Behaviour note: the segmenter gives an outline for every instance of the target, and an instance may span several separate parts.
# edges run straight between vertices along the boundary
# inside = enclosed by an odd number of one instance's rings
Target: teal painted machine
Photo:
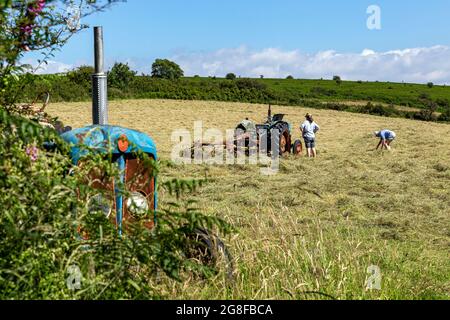
[[[92,76],[92,116],[94,125],[72,130],[61,134],[62,139],[70,145],[72,162],[76,165],[83,165],[83,157],[93,153],[102,155],[117,164],[120,174],[115,178],[108,177],[98,170],[93,170],[88,177],[93,187],[100,192],[93,199],[92,207],[102,211],[116,223],[120,235],[126,227],[128,222],[143,221],[146,227],[153,228],[156,221],[157,199],[156,178],[151,169],[145,166],[143,161],[138,155],[143,153],[157,161],[157,151],[154,141],[144,133],[134,130],[117,126],[108,126],[107,77],[104,68],[103,28],[94,26],[95,72]],[[153,210],[153,217],[148,216]],[[111,215],[115,211],[115,216]]]
[[[126,222],[144,219],[148,227],[152,228],[156,222],[157,196],[156,186],[157,180],[150,170],[142,165],[141,161],[136,157],[136,153],[145,153],[152,159],[157,160],[157,150],[154,141],[144,133],[134,130],[117,126],[101,125],[93,125],[63,133],[61,137],[71,146],[71,158],[74,165],[81,165],[84,157],[90,153],[94,153],[110,157],[113,162],[117,164],[120,174],[116,181],[110,182],[102,180],[94,174],[89,178],[101,180],[93,186],[113,194],[114,203],[110,205],[103,199],[95,199],[102,208],[108,217],[115,210],[115,221],[120,235]],[[124,190],[120,190],[119,186],[125,186],[129,194],[127,199]],[[152,210],[154,214],[150,222],[146,216]]]

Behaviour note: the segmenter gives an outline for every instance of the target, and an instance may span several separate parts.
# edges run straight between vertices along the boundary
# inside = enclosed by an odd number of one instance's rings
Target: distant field
[[[227,285],[222,274],[211,280],[189,279],[183,284],[164,279],[156,285],[170,298],[195,299],[325,299],[324,295],[304,292],[313,291],[327,294],[339,299],[450,299],[450,125],[298,107],[273,106],[273,112],[287,113],[287,119],[297,128],[306,112],[312,112],[322,128],[318,136],[318,159],[288,157],[282,160],[279,174],[269,177],[261,175],[257,166],[222,166],[188,165],[162,168],[161,179],[173,177],[202,178],[207,175],[211,181],[194,195],[200,206],[206,213],[224,218],[237,228],[238,232],[226,239],[236,263],[236,282]],[[193,130],[194,121],[202,119],[205,128],[231,129],[245,117],[261,122],[267,113],[267,105],[197,101],[149,100],[121,100],[110,102],[110,123],[138,129],[153,137],[163,159],[169,159],[172,143],[170,139],[172,130],[182,128]],[[48,111],[68,125],[78,127],[91,124],[91,103],[60,103],[50,105]],[[372,151],[377,142],[371,135],[372,130],[389,128],[397,132],[399,138],[393,143],[393,153]],[[373,98],[386,99],[378,90],[386,85],[385,93],[389,94],[388,84],[343,83],[340,90],[334,83],[321,84],[337,90],[359,92],[358,86],[363,86]],[[381,290],[366,291],[367,267],[377,265],[381,271]],[[428,89],[423,86],[395,84],[400,97],[413,96]],[[436,87],[428,91],[436,97],[448,96],[448,88]],[[296,80],[282,82],[286,89],[295,90]],[[166,205],[170,195],[163,192],[160,196],[162,208]],[[276,88],[277,80],[263,80]],[[310,88],[317,84],[311,80]],[[297,129],[294,137],[300,137]]]
[[[377,104],[392,105],[397,107],[401,106],[403,111],[416,111],[424,108],[424,97],[438,104],[437,112],[443,112],[450,108],[450,87],[435,85],[431,88],[424,84],[394,83],[385,82],[343,81],[339,84],[335,81],[329,80],[281,79],[243,79],[227,80],[222,78],[186,77],[176,80],[155,79],[147,76],[135,76],[126,83],[109,83],[109,100],[138,99],[163,99],[216,101],[262,103],[303,106],[308,103],[308,107],[350,111],[381,115],[386,115],[374,110],[370,111],[363,108],[350,108],[356,102],[363,105],[368,103]],[[37,95],[46,91],[51,92],[52,102],[64,102],[91,101],[91,75],[82,73],[76,78],[62,75],[51,75],[35,76],[32,85],[28,86],[24,92],[25,100],[33,101]],[[351,106],[337,109],[325,103],[338,103]],[[406,114],[394,114],[390,113],[389,116],[412,118]]]
[[[293,100],[302,98],[313,99],[317,99],[328,102],[344,102],[351,101],[376,102],[421,108],[419,100],[420,95],[429,95],[431,99],[436,100],[450,101],[450,86],[440,86],[434,85],[431,89],[425,84],[395,83],[386,82],[350,81],[342,81],[340,85],[331,80],[285,79],[255,79],[260,83],[264,84],[278,96],[280,100],[287,99]],[[213,81],[206,78],[185,78],[192,82],[201,82],[206,80]],[[272,103],[276,103],[276,99]]]
[[[268,85],[271,89],[277,92],[284,92],[291,94],[299,93],[316,97],[326,101],[346,101],[350,100],[380,102],[391,104],[406,106],[419,107],[416,103],[420,95],[426,94],[435,100],[441,99],[444,100],[450,100],[450,87],[446,86],[434,86],[430,88],[423,84],[394,83],[382,82],[365,82],[343,81],[339,86],[335,81],[327,80],[288,80],[266,79],[262,81]]]

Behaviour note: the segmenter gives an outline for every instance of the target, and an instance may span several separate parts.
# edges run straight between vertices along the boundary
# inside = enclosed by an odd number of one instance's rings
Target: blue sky
[[[321,0],[167,0],[130,0],[113,6],[105,12],[86,18],[82,22],[91,25],[100,25],[104,27],[107,64],[111,65],[115,61],[127,61],[137,70],[148,73],[153,60],[158,57],[178,59],[188,73],[215,73],[219,76],[228,70],[240,73],[244,76],[255,76],[258,71],[265,71],[270,76],[284,76],[289,72],[299,77],[329,76],[333,71],[339,71],[350,78],[358,76],[370,78],[371,70],[365,65],[373,63],[373,59],[366,59],[353,68],[364,66],[369,74],[361,74],[335,65],[342,62],[342,55],[347,55],[346,64],[362,52],[382,55],[385,63],[395,62],[398,57],[407,55],[409,60],[421,55],[419,61],[413,61],[414,69],[409,71],[407,63],[396,67],[391,80],[397,80],[399,70],[403,70],[405,80],[418,81],[412,76],[423,70],[422,75],[438,82],[450,82],[450,66],[445,65],[445,75],[427,65],[418,71],[417,63],[427,59],[422,52],[410,52],[405,50],[424,48],[431,50],[431,57],[442,59],[444,64],[450,47],[450,0],[419,1],[415,0],[351,0],[343,1]],[[68,45],[54,57],[54,63],[69,66],[92,63],[92,31],[86,30],[72,38]],[[381,9],[381,30],[369,30],[365,24],[369,16],[366,12],[368,5],[378,5]],[[301,71],[314,67],[294,59],[334,64],[327,70]],[[320,53],[324,52],[334,52],[324,60]],[[279,55],[279,60],[274,61],[271,57]],[[229,60],[230,54],[237,60]],[[251,65],[245,65],[247,61],[252,61]]]

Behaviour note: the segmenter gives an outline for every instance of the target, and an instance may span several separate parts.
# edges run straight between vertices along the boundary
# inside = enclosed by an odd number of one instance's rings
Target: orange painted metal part
[[[124,153],[128,150],[129,146],[129,142],[127,136],[124,134],[120,136],[118,140],[118,147],[119,151],[123,152]]]

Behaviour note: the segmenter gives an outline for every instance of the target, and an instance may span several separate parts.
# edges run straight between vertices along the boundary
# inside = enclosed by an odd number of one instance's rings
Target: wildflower
[[[39,149],[35,146],[28,146],[26,149],[26,153],[29,157],[32,162],[36,162],[39,156]]]
[[[32,32],[34,26],[30,25],[28,25],[20,27],[20,31],[24,34],[30,35]]]
[[[45,0],[39,0],[29,5],[28,10],[31,13],[37,15],[42,12],[45,6],[46,2]]]

